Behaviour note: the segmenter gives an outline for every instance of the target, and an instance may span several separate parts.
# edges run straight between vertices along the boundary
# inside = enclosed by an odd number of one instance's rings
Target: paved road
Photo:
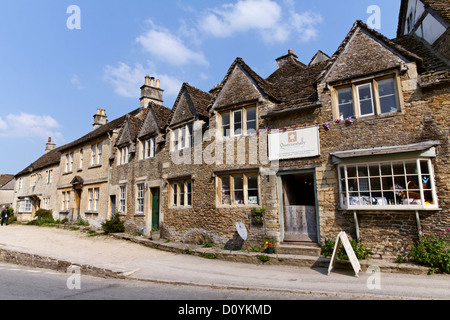
[[[323,296],[304,295],[292,293],[261,291],[251,291],[220,289],[213,289],[204,287],[162,284],[143,281],[106,279],[81,275],[78,279],[75,273],[64,273],[43,269],[32,268],[10,264],[0,264],[0,300],[245,300],[286,300],[323,299]]]
[[[181,284],[209,288],[253,290],[276,292],[310,294],[327,298],[378,299],[450,299],[450,275],[421,276],[413,275],[383,273],[377,274],[362,272],[358,279],[349,271],[334,270],[328,277],[326,269],[315,269],[287,266],[246,264],[219,260],[213,260],[187,255],[164,252],[126,241],[103,237],[90,237],[85,233],[56,229],[14,225],[0,228],[0,250],[30,253],[62,260],[77,264],[85,264],[126,273],[130,279],[149,281],[155,283]]]

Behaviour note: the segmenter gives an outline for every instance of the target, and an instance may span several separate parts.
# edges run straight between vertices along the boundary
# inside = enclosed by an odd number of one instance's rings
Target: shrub
[[[50,210],[40,209],[35,212],[35,220],[33,220],[27,223],[27,225],[33,225],[40,226],[44,225],[53,224],[55,223],[55,220],[53,218],[52,211]]]
[[[106,221],[103,223],[102,224],[102,230],[103,230],[105,234],[114,233],[121,233],[125,231],[125,229],[124,222],[120,220],[120,219],[117,215],[110,220]]]
[[[40,209],[35,212],[35,217],[37,217],[37,219],[46,218],[52,218],[52,212],[53,211],[44,209]]]
[[[359,240],[351,239],[350,243],[356,256],[358,260],[362,260],[367,259],[372,252],[371,249],[365,248]],[[335,245],[335,241],[327,237],[325,243],[322,247],[322,255],[326,257],[331,257],[333,253]],[[341,243],[337,253],[337,258],[344,260],[349,260],[346,252]]]
[[[428,235],[423,234],[415,241],[411,238],[412,243],[411,248],[406,250],[410,257],[416,263],[430,267],[430,273],[439,272],[446,273],[450,273],[450,254],[449,250],[450,246],[450,234],[446,232],[442,232],[440,233],[436,232]],[[447,231],[450,231],[449,227]]]

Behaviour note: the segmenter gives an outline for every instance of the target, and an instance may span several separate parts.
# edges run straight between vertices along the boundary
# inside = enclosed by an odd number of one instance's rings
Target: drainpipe
[[[106,208],[107,212],[106,216],[106,220],[109,220],[110,217],[108,213],[109,211],[110,190],[110,184],[111,166],[110,161],[112,153],[112,138],[109,131],[106,133],[108,134],[109,144],[109,155],[107,163],[108,163],[108,168],[107,187],[107,191],[106,204],[107,204]],[[111,212],[111,218],[113,214],[115,213]]]
[[[356,210],[353,211],[355,226],[356,232],[356,236],[359,242],[360,237],[359,226],[357,215],[357,214]]]
[[[422,235],[421,227],[420,218],[419,211],[416,210],[415,213],[417,226],[418,230],[418,234],[419,236]]]

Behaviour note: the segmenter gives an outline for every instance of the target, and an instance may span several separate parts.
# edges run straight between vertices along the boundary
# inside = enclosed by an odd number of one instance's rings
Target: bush
[[[350,243],[356,256],[358,260],[363,260],[367,259],[372,252],[372,250],[364,247],[359,240],[351,239]],[[335,241],[326,237],[325,245],[322,248],[322,255],[326,257],[331,257],[333,253],[335,245]],[[344,260],[349,260],[346,252],[341,243],[337,253],[337,258]]]
[[[439,233],[438,232],[428,235],[423,234],[419,236],[419,239],[415,241],[411,238],[412,244],[411,248],[406,250],[410,257],[416,263],[430,267],[430,273],[439,272],[446,273],[450,273],[450,254],[449,250],[450,246],[450,234],[446,232]],[[449,227],[447,231],[450,231]]]
[[[35,212],[35,217],[37,217],[37,219],[46,218],[53,218],[52,211],[50,210],[40,209]]]
[[[110,220],[103,222],[102,225],[102,230],[103,230],[105,234],[114,233],[121,233],[125,231],[125,229],[124,222],[120,220],[120,219],[117,215]]]

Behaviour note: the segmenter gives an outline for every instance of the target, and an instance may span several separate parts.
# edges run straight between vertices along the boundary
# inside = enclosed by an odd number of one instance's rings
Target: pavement
[[[155,241],[125,234],[105,235],[92,234],[86,231],[20,225],[14,224],[0,227],[0,262],[16,264],[65,272],[73,265],[79,266],[82,274],[109,278],[126,279],[178,285],[187,285],[223,289],[258,290],[288,292],[333,298],[356,299],[450,299],[450,275],[426,275],[429,269],[409,264],[397,264],[379,260],[361,261],[362,268],[357,277],[349,263],[339,261],[328,275],[329,258],[274,254],[270,255],[270,261],[263,263],[258,258],[259,253],[227,251],[217,247],[205,248],[201,246],[171,242],[163,240]]]

